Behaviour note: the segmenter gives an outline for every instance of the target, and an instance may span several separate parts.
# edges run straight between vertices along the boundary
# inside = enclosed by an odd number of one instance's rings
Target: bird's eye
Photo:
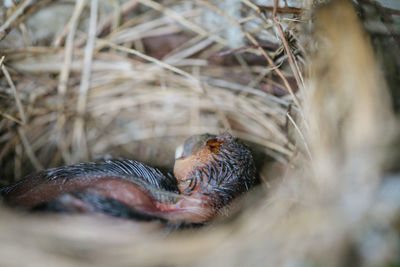
[[[194,190],[197,184],[197,180],[193,178],[191,178],[180,182],[178,186],[179,187],[181,192],[188,193]]]
[[[216,139],[212,139],[208,140],[206,144],[210,149],[213,153],[219,152],[218,151],[220,146],[222,142]]]

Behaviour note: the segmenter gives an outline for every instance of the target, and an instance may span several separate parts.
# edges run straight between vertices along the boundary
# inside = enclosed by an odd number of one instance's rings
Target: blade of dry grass
[[[284,75],[282,73],[276,66],[272,59],[271,58],[265,51],[256,39],[247,31],[235,20],[230,16],[224,12],[220,9],[208,2],[203,0],[195,0],[198,2],[206,6],[212,10],[225,17],[234,25],[235,25],[241,29],[244,35],[253,45],[257,47],[257,48],[265,58],[270,66],[282,80],[286,88],[292,97],[294,102],[298,108],[301,108],[300,104],[296,95],[295,95],[293,90],[291,86]]]
[[[83,68],[81,81],[80,85],[79,92],[77,107],[77,113],[78,115],[75,121],[73,133],[73,140],[75,155],[74,162],[80,157],[86,160],[89,159],[84,127],[84,115],[86,110],[87,96],[90,85],[91,72],[92,62],[94,47],[96,32],[97,24],[98,2],[97,0],[91,0],[90,7],[90,14],[88,34],[87,44],[86,44],[83,64]]]
[[[86,0],[78,0],[75,5],[75,9],[67,26],[68,32],[66,41],[64,58],[64,62],[60,71],[60,74],[58,88],[58,92],[62,98],[65,96],[67,88],[67,84],[70,72],[70,67],[72,59],[73,53],[73,47],[75,34],[79,19],[85,5]],[[62,102],[59,104],[62,105]]]
[[[202,36],[207,36],[211,39],[215,41],[225,45],[226,44],[226,40],[218,36],[214,35],[210,35],[208,31],[205,30],[199,26],[191,22],[183,17],[178,13],[154,1],[150,0],[138,0],[140,3],[150,7],[158,11],[163,13],[167,16],[169,16],[189,29],[197,33]]]
[[[20,97],[16,88],[6,67],[2,63],[1,68],[3,73],[13,93],[16,103],[20,116],[20,118],[23,124],[26,124],[27,120],[26,119],[25,113]]]
[[[35,0],[25,0],[20,4],[8,18],[1,26],[0,24],[0,41],[6,37],[4,36],[6,36],[10,26],[21,16],[26,8],[27,7],[32,4],[32,2]]]
[[[200,81],[195,77],[192,75],[184,71],[164,62],[157,59],[153,57],[148,56],[134,49],[127,48],[122,46],[116,45],[110,41],[98,39],[97,41],[101,44],[106,44],[106,45],[115,49],[135,55],[155,64],[160,66],[163,68],[168,69],[185,77],[192,81],[198,91],[203,92]]]
[[[300,72],[293,56],[293,54],[286,39],[286,38],[279,21],[277,17],[278,1],[279,0],[274,0],[273,12],[272,16],[280,35],[281,40],[284,46],[286,53],[288,57],[291,68],[294,75],[299,89],[304,87],[304,83],[303,85],[302,80],[300,77]]]
[[[288,118],[291,123],[292,123],[301,139],[301,140],[303,143],[307,154],[312,164],[313,162],[311,151],[303,133],[302,132],[300,128],[292,117],[288,111],[287,116]]]
[[[21,139],[26,153],[29,159],[37,171],[42,170],[43,168],[42,164],[41,164],[35,155],[34,151],[33,151],[31,146],[22,127],[18,127],[18,133]]]

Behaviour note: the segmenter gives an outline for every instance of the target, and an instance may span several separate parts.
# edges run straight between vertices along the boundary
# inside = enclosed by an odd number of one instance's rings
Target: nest
[[[397,151],[390,149],[396,141],[395,117],[390,106],[391,96],[398,92],[388,89],[353,7],[345,1],[337,1],[316,11],[316,21],[311,20],[313,9],[307,1],[300,1],[294,6],[271,4],[262,5],[249,1],[195,1],[191,3],[146,0],[114,2],[102,1],[25,1],[15,5],[9,0],[2,9],[3,24],[0,28],[1,69],[2,73],[0,99],[0,181],[3,185],[12,183],[35,170],[110,157],[130,158],[169,170],[173,164],[175,147],[190,135],[207,132],[217,134],[227,130],[249,144],[254,151],[260,175],[260,185],[246,197],[244,207],[234,218],[213,223],[201,229],[161,233],[149,225],[80,216],[36,216],[16,213],[3,207],[0,223],[0,262],[5,265],[38,264],[77,265],[88,264],[122,266],[135,265],[236,265],[319,264],[337,266],[348,264],[378,265],[395,263],[400,244],[398,224],[400,183],[394,174]],[[356,7],[365,20],[378,9],[385,11],[386,19],[396,15],[396,11],[365,1],[358,1]],[[380,44],[391,46],[395,36],[388,26],[389,34],[380,34]],[[387,75],[390,85],[396,85],[396,80]],[[393,54],[399,56],[397,47]]]

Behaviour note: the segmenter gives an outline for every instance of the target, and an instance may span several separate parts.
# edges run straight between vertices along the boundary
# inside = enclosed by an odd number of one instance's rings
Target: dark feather
[[[40,204],[32,208],[31,211],[36,212],[63,212],[67,213],[84,212],[99,212],[114,217],[126,219],[133,219],[139,221],[159,221],[163,223],[168,222],[164,219],[159,217],[144,214],[136,211],[129,206],[117,200],[96,194],[91,194],[86,192],[78,191],[69,194],[65,194],[54,200]],[[85,204],[85,210],[82,210],[81,206],[78,207],[73,204],[77,201]]]
[[[97,176],[114,176],[124,178],[145,186],[148,185],[155,187],[157,189],[175,193],[179,193],[176,179],[170,175],[165,175],[158,170],[137,161],[124,159],[115,159],[102,162],[96,162],[82,163],[54,168],[41,171],[28,176],[13,185],[7,186],[0,189],[0,195],[5,196],[20,185],[28,181],[33,177],[43,182],[59,179],[72,179],[78,177],[83,178]]]

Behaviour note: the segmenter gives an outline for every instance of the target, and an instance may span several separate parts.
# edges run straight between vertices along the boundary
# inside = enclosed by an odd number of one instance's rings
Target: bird
[[[186,140],[176,151],[173,173],[164,173],[157,169],[131,159],[110,159],[97,162],[81,163],[43,170],[29,175],[14,184],[1,188],[0,193],[5,204],[11,207],[34,212],[92,213],[99,213],[114,217],[144,221],[158,221],[168,224],[203,224],[209,222],[219,214],[220,210],[228,205],[237,197],[248,191],[256,182],[256,170],[251,150],[234,136],[226,132],[220,135],[202,134],[193,136]]]

